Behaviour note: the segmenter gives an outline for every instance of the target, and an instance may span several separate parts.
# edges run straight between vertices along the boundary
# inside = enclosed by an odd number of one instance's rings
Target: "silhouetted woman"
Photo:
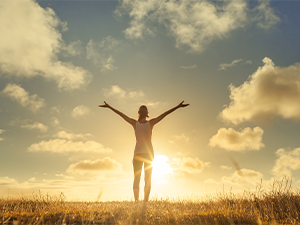
[[[121,112],[115,109],[108,104],[104,101],[105,105],[98,105],[101,107],[108,108],[122,117],[126,121],[132,125],[135,131],[136,140],[136,144],[134,152],[133,162],[134,176],[133,189],[135,201],[139,201],[139,186],[142,168],[144,163],[145,180],[144,195],[144,201],[148,201],[151,187],[152,163],[154,159],[154,153],[152,144],[151,139],[153,126],[162,120],[166,116],[174,111],[179,108],[188,106],[190,104],[183,104],[183,101],[175,107],[165,112],[156,118],[147,121],[148,115],[148,108],[144,105],[140,106],[138,113],[139,115],[138,120],[130,118]]]

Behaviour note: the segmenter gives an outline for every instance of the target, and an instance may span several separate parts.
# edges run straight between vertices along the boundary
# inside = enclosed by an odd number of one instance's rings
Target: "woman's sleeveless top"
[[[153,155],[153,148],[151,140],[152,132],[149,121],[148,121],[145,123],[140,123],[138,120],[136,123],[135,133],[136,139],[136,147],[135,145],[134,155],[142,153],[148,153],[152,155]]]

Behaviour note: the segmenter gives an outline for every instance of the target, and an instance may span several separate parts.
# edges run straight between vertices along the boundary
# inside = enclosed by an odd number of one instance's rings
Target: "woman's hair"
[[[138,113],[139,115],[138,121],[139,120],[143,118],[149,118],[148,111],[147,107],[144,105],[140,106]]]

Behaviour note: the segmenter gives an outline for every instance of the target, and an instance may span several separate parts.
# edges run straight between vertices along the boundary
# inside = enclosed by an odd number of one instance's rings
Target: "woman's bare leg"
[[[145,176],[145,180],[144,195],[144,200],[146,203],[149,199],[149,197],[151,189],[151,185],[152,169],[153,169],[152,164],[146,163],[144,165]]]
[[[142,169],[143,163],[138,157],[134,157],[133,160],[134,177],[133,188],[134,195],[135,201],[138,201],[139,199],[139,186],[140,180]]]

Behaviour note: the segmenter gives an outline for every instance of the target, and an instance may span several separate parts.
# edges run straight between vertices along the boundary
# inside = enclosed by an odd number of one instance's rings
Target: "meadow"
[[[34,196],[33,198],[5,199],[0,199],[0,219],[2,224],[300,224],[300,194],[299,190],[292,190],[291,183],[287,178],[279,182],[274,182],[272,186],[268,191],[259,186],[254,192],[246,191],[239,195],[231,193],[220,193],[213,196],[207,196],[205,199],[192,201],[193,200],[167,200],[159,199],[151,200],[146,203],[142,202],[124,201],[102,202],[71,202],[65,201],[63,194],[59,197],[55,198],[48,196]]]

